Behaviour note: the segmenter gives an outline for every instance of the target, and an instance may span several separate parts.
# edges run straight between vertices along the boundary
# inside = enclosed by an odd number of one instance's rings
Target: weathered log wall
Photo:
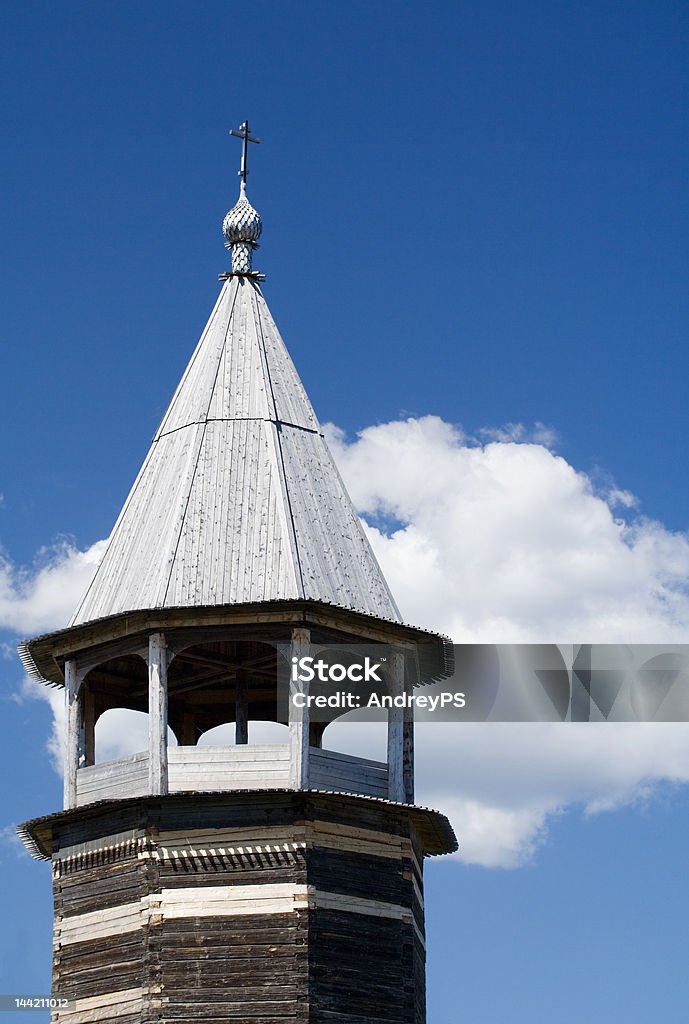
[[[425,1021],[422,853],[406,807],[323,794],[256,794],[254,800],[217,801],[171,798],[119,806],[111,804],[82,818],[73,816],[54,828],[55,953],[54,992],[76,1000],[71,1009],[54,1013],[53,1021],[86,1024],[109,1020],[125,1022],[180,1021],[322,1024],[421,1024]]]

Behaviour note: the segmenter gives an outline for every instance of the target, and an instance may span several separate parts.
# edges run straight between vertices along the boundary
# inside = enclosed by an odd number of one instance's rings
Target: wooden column
[[[245,669],[238,669],[236,677],[236,696],[235,719],[235,744],[248,744],[248,683],[247,674]]]
[[[392,706],[388,712],[388,799],[403,803],[405,799],[405,790],[403,764],[404,738],[404,708]],[[404,695],[404,655],[399,651],[393,650],[388,657],[388,669],[390,684],[390,692],[393,697]]]
[[[167,724],[167,649],[164,633],[153,633],[149,638],[148,668],[149,672],[149,795],[165,795],[168,791]]]
[[[403,733],[403,767],[404,801],[409,804],[414,804],[414,712],[412,702],[408,700],[408,704],[404,710]],[[406,671],[405,676],[404,690],[408,698],[413,694],[413,679],[410,671]],[[410,668],[408,660],[405,667]]]
[[[292,661],[290,663],[289,741],[290,745],[290,787],[297,789],[309,788],[309,757],[310,715],[308,707],[296,708],[292,698],[300,693],[308,697],[309,687],[308,683],[292,682]],[[310,630],[295,627],[292,631],[291,648],[291,657],[301,658],[310,654]]]
[[[81,752],[81,714],[82,708],[78,693],[78,687],[77,664],[75,659],[67,659],[64,670],[65,682],[66,736],[64,758],[64,809],[76,808],[77,804],[77,774]]]
[[[95,700],[94,695],[86,684],[81,686],[81,697],[83,721],[82,734],[83,732],[83,745],[84,765],[89,766],[95,764]]]
[[[185,746],[191,746],[196,744],[197,740],[197,736],[194,715],[189,712],[183,712],[181,719],[179,738],[180,745]]]

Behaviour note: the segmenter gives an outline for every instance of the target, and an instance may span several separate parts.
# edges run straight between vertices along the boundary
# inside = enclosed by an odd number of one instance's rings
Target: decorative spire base
[[[218,276],[218,281],[225,281],[235,277],[245,277],[259,282],[266,280],[266,274],[251,270],[246,272],[240,272],[228,271],[220,273]]]
[[[231,130],[229,134],[242,139],[243,145],[241,168],[239,174],[241,180],[239,200],[227,214],[223,223],[223,231],[226,241],[226,247],[232,251],[232,272],[219,275],[221,281],[233,276],[248,276],[259,279],[264,279],[264,275],[252,271],[253,250],[257,248],[262,229],[261,217],[251,205],[246,195],[247,165],[248,142],[259,143],[259,139],[249,134],[249,124],[246,120],[238,130]]]
[[[252,260],[253,250],[258,247],[258,240],[262,231],[262,222],[259,214],[252,206],[247,198],[245,185],[242,181],[238,201],[225,217],[223,224],[223,231],[226,241],[226,247],[232,251],[232,274],[252,274]]]
[[[246,274],[252,272],[252,261],[253,247],[251,243],[237,242],[232,247],[232,274]]]

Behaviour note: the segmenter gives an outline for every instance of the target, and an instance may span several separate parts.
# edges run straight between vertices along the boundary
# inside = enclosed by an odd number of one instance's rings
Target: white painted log
[[[259,762],[289,761],[290,751],[288,744],[268,744],[264,745],[250,745],[237,747],[229,746],[195,746],[191,747],[173,746],[168,749],[168,759],[170,764],[207,765],[217,763],[231,765],[236,763]]]
[[[168,791],[167,732],[167,651],[164,633],[153,633],[149,639],[149,654],[148,658],[149,678],[149,794],[154,795],[165,795]]]
[[[190,791],[207,792],[229,792],[237,790],[266,790],[291,788],[290,783],[289,772],[286,768],[281,771],[270,773],[247,773],[242,775],[222,776],[203,774],[194,775],[173,773],[170,778],[169,785],[169,792],[186,792]]]
[[[138,1018],[145,1010],[147,994],[143,988],[120,990],[88,998],[83,998],[70,1002],[69,1009],[56,1009],[51,1012],[51,1020],[58,1024],[99,1024],[99,1022],[110,1022],[122,1016],[134,1015]]]

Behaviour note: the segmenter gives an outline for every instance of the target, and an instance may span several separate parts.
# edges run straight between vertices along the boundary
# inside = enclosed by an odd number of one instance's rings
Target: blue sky
[[[380,527],[402,526],[400,535],[373,540],[406,616],[467,638],[581,640],[601,620],[610,639],[680,638],[687,624],[687,329],[689,12],[673,2],[278,4],[167,3],[25,3],[2,10],[4,142],[0,508],[3,729],[2,828],[60,806],[60,782],[50,763],[51,708],[21,692],[21,667],[11,653],[17,636],[55,624],[86,569],[76,556],[107,536],[217,294],[217,274],[228,267],[219,224],[237,196],[238,143],[226,134],[247,116],[263,142],[250,153],[249,197],[265,219],[256,265],[268,275],[265,294],[320,417],[345,431],[333,442],[358,508]],[[452,760],[443,784],[430,775],[424,793],[449,801],[459,833],[466,827],[473,861],[429,866],[429,1022],[554,1019],[564,1024],[683,1019],[687,993],[678,959],[688,902],[679,853],[687,842],[682,734],[616,734],[610,759],[583,737],[557,765],[552,753],[525,767],[522,795],[501,789],[497,732],[461,775]],[[0,990],[47,989],[50,951],[49,872],[16,854],[7,833],[0,847],[5,923],[0,939]],[[405,453],[404,486],[383,472],[394,451]],[[529,761],[516,737],[501,775]],[[514,551],[511,574],[495,568],[493,552]],[[547,793],[535,783],[546,776],[562,780]]]

